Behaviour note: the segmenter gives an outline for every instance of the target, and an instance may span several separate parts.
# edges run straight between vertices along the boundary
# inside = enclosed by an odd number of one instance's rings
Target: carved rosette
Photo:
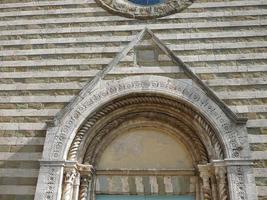
[[[97,3],[105,9],[111,12],[128,17],[133,18],[143,19],[147,19],[161,17],[175,13],[180,11],[186,8],[192,4],[194,0],[166,0],[163,2],[155,5],[145,6],[138,5],[131,2],[127,0],[96,0]]]

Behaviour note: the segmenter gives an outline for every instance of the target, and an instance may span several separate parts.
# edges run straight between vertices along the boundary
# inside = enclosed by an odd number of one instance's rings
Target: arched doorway
[[[221,160],[224,156],[223,146],[210,125],[193,107],[182,101],[175,100],[169,97],[156,94],[142,93],[134,93],[114,100],[105,105],[92,115],[79,131],[72,144],[68,156],[68,160],[78,161],[83,166],[92,165],[95,171],[86,175],[88,188],[81,193],[75,197],[69,191],[70,185],[69,170],[66,170],[64,187],[62,199],[93,199],[114,198],[110,195],[139,195],[138,199],[142,196],[161,195],[161,199],[165,195],[181,199],[199,200],[204,199],[228,199],[226,173],[225,168],[221,166],[217,167],[210,163],[211,160]],[[126,198],[133,198],[133,196],[123,197]]]
[[[179,167],[172,176],[194,176],[196,184],[187,190],[183,190],[197,200],[217,200],[221,199],[240,200],[255,199],[252,169],[249,159],[249,150],[246,138],[246,129],[243,121],[235,116],[215,97],[206,92],[200,87],[192,83],[156,76],[141,76],[122,79],[118,81],[102,81],[90,89],[90,93],[83,92],[75,104],[70,105],[62,115],[48,131],[36,192],[36,199],[71,200],[94,200],[98,194],[98,188],[102,187],[98,179],[101,174],[100,162],[105,154],[105,149],[109,148],[113,141],[132,131],[143,130],[150,131],[155,130],[159,134],[164,134],[175,139],[178,143],[174,146],[183,146],[192,161],[192,171],[188,174],[180,174]],[[170,176],[168,169],[161,175],[164,169],[160,168],[158,174],[153,174],[157,181],[157,176],[162,176],[163,182],[161,188],[166,189],[168,180],[164,181],[164,176]],[[128,169],[124,171],[120,167],[120,173],[125,177],[125,173],[135,169]],[[152,173],[147,169],[143,169],[145,178]],[[112,169],[104,172],[107,174],[116,172]],[[185,193],[173,193],[173,195],[182,195]],[[174,178],[170,177],[171,183]],[[137,182],[142,180],[138,177]],[[133,190],[129,190],[127,194]]]

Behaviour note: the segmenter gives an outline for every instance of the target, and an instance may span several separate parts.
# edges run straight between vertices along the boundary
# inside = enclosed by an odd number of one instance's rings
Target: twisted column
[[[93,172],[93,166],[88,164],[89,165],[81,164],[77,164],[77,166],[81,176],[80,187],[79,196],[79,200],[87,200],[88,198],[88,192],[89,186]]]
[[[70,168],[72,169],[67,169],[65,173],[64,186],[62,196],[62,200],[72,200],[73,189],[73,185],[75,178],[77,175],[77,170],[74,168]]]
[[[79,200],[87,200],[88,193],[89,181],[89,177],[81,177],[81,182],[79,194]]]
[[[224,166],[219,166],[215,167],[215,173],[217,181],[218,189],[218,195],[220,200],[228,200],[228,194],[227,183],[226,170]]]

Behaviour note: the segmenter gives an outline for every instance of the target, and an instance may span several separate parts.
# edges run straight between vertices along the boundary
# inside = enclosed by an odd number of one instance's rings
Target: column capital
[[[84,177],[91,177],[94,172],[95,171],[93,166],[89,164],[82,164],[78,163],[76,164],[78,171],[79,171],[81,176]]]
[[[212,175],[213,169],[212,171],[213,167],[209,162],[208,164],[204,165],[198,165],[198,169],[201,177],[203,178],[206,177],[210,177]]]

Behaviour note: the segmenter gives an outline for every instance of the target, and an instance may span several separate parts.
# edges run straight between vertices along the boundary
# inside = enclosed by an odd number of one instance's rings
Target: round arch
[[[243,199],[254,199],[254,193],[245,192],[246,189],[251,190],[251,185],[245,181],[250,178],[244,175],[245,171],[252,174],[248,159],[250,158],[250,154],[246,137],[246,129],[244,124],[237,124],[225,111],[224,106],[202,88],[192,81],[176,80],[165,77],[157,76],[134,76],[116,80],[101,80],[94,85],[87,85],[71,105],[67,107],[64,112],[59,115],[52,127],[48,128],[46,141],[44,146],[43,161],[41,161],[41,166],[35,199],[52,199],[58,200],[62,198],[62,184],[63,176],[68,180],[72,180],[77,169],[83,171],[79,174],[81,175],[85,172],[89,174],[93,171],[89,167],[82,164],[77,164],[77,159],[69,159],[68,155],[72,154],[73,150],[73,145],[77,139],[81,142],[84,140],[79,135],[80,132],[87,133],[83,128],[98,120],[89,121],[94,113],[97,118],[101,118],[102,113],[101,108],[113,101],[134,94],[155,94],[159,96],[167,97],[190,107],[195,113],[195,121],[204,122],[202,127],[200,122],[198,127],[213,131],[213,135],[209,135],[210,141],[215,139],[223,151],[224,157],[212,157],[221,161],[209,160],[209,162],[224,168],[227,172],[229,187],[236,188],[235,192],[228,190],[230,200]],[[241,175],[237,178],[235,174],[238,173]],[[78,192],[74,189],[72,193]],[[182,122],[185,124],[186,120]],[[206,167],[203,171],[207,170]]]
[[[122,124],[134,118],[143,118],[147,119],[148,123],[160,122],[163,126],[168,124],[179,132],[183,132],[186,141],[192,141],[192,145],[196,147],[196,152],[203,153],[198,157],[202,157],[202,161],[198,160],[199,163],[207,162],[211,160],[220,160],[227,156],[222,143],[209,123],[207,123],[203,116],[202,116],[185,102],[182,102],[160,95],[139,92],[141,93],[134,93],[112,101],[105,105],[97,111],[94,112],[82,126],[76,135],[71,145],[67,159],[70,160],[91,163],[88,159],[83,161],[86,147],[91,152],[86,154],[91,154],[96,145],[99,146],[99,141],[105,141],[105,136]],[[127,127],[132,126],[127,123]]]

